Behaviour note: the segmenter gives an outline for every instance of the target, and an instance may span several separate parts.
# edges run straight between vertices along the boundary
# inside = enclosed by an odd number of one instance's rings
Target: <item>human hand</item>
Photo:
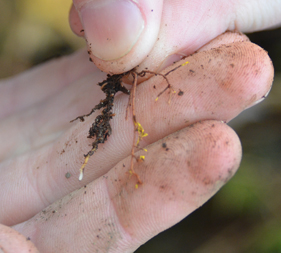
[[[211,40],[228,30],[237,30],[241,32],[252,32],[276,26],[281,24],[281,0],[272,1],[264,0],[237,0],[233,1],[217,0],[213,1],[207,0],[157,0],[159,1],[141,0],[136,1],[122,0],[115,1],[111,0],[73,0],[73,5],[70,12],[70,24],[74,33],[87,38],[91,58],[100,69],[108,73],[121,73],[129,70],[139,65],[140,70],[146,69],[156,72],[188,55],[193,53]]]
[[[42,252],[93,252],[97,250],[104,252],[131,252],[157,234],[175,224],[204,203],[230,179],[238,167],[241,157],[241,147],[237,136],[223,121],[228,121],[247,108],[263,98],[269,91],[273,75],[271,62],[266,53],[259,47],[250,43],[245,36],[230,33],[226,33],[208,44],[197,53],[185,59],[190,63],[167,75],[174,89],[184,93],[173,95],[171,105],[167,103],[169,97],[168,92],[164,94],[155,102],[156,95],[166,87],[166,82],[159,76],[153,77],[137,87],[136,114],[148,135],[140,144],[148,149],[145,162],[135,162],[134,167],[143,182],[139,189],[135,189],[136,178],[128,174],[134,130],[134,126],[131,120],[125,120],[125,112],[129,96],[121,94],[116,98],[114,111],[116,115],[112,121],[112,134],[104,145],[100,145],[99,150],[89,160],[83,181],[78,180],[79,169],[83,161],[83,156],[90,148],[91,140],[86,138],[89,127],[97,114],[91,115],[82,123],[68,123],[71,119],[88,112],[104,96],[96,83],[104,79],[105,75],[87,61],[88,56],[85,51],[45,64],[11,79],[2,81],[0,87],[1,100],[0,151],[1,157],[0,172],[1,197],[0,222],[5,225],[0,227],[0,246],[7,252],[27,252],[31,249],[36,252],[34,245]],[[66,179],[67,172],[72,176]],[[138,156],[145,151],[140,150]]]

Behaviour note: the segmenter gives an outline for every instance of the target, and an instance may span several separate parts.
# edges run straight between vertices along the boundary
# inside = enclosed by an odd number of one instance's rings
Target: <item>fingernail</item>
[[[86,38],[93,55],[103,60],[114,60],[120,58],[128,53],[136,43],[144,27],[144,21],[140,10],[136,4],[128,0],[93,0],[95,1],[90,1],[83,6],[80,11],[81,19],[84,29]]]

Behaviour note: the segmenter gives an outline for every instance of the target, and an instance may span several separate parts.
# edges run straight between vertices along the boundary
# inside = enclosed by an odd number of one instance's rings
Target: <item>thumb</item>
[[[141,1],[130,0],[73,0],[74,5],[70,12],[70,24],[74,32],[79,35],[84,35],[87,41],[90,56],[97,66],[99,66],[99,61],[109,61],[116,60],[122,58],[127,63],[126,56],[130,51],[135,46],[139,49],[135,51],[134,55],[130,54],[130,66],[134,66],[143,61],[146,56],[151,50],[157,39],[160,27],[162,8],[162,0],[153,1],[147,0],[139,0]],[[114,72],[123,72],[127,71],[126,67],[121,65],[119,70],[114,69]]]
[[[219,0],[147,0],[73,0],[75,8],[73,7],[70,14],[70,23],[73,30],[82,36],[80,30],[84,30],[88,44],[90,56],[94,63],[104,72],[118,74],[138,66],[140,70],[146,69],[157,72],[161,69],[182,58],[191,54],[221,34],[229,30],[238,30],[242,32],[251,32],[281,25],[281,10],[280,6],[281,0],[270,1],[266,0],[235,0],[231,1]]]

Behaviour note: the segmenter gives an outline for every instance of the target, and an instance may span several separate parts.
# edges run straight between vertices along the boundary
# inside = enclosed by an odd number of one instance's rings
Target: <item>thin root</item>
[[[176,92],[173,88],[173,87],[170,83],[167,77],[167,75],[168,75],[176,70],[181,67],[184,66],[190,62],[187,61],[180,65],[179,65],[173,69],[164,74],[152,72],[152,71],[145,70],[140,72],[141,73],[137,73],[137,75],[142,77],[146,75],[144,74],[151,74],[156,76],[158,75],[164,78],[167,84],[167,87],[158,94],[155,100],[156,101],[158,101],[159,97],[167,90],[169,89],[169,94],[170,94],[168,102],[169,105],[170,103],[172,98],[172,94],[175,94]]]

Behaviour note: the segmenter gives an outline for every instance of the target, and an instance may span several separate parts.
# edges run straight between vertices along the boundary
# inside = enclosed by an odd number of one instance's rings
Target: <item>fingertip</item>
[[[239,167],[241,161],[242,155],[242,148],[240,140],[238,136],[235,131],[231,128],[223,121],[207,120],[208,121],[199,122],[195,124],[197,128],[197,132],[198,136],[194,133],[194,143],[198,138],[198,149],[203,146],[201,150],[202,154],[209,154],[207,160],[207,167],[202,166],[202,172],[199,177],[204,186],[210,186],[212,187],[206,190],[209,195],[208,190],[212,189],[213,193],[217,192],[220,188],[228,182],[236,172]],[[203,145],[199,142],[205,139],[205,145]],[[198,174],[195,175],[198,177]]]
[[[71,30],[78,36],[84,36],[84,30],[81,22],[80,19],[79,15],[76,9],[72,3],[69,14],[69,22]]]
[[[235,173],[240,165],[241,157],[241,146],[239,138],[233,130],[224,123],[219,121],[209,120],[196,123],[186,128],[172,134],[150,145],[144,162],[134,164],[134,170],[142,178],[143,183],[138,189],[134,189],[134,180],[137,180],[132,176],[129,180],[125,178],[125,172],[119,172],[119,177],[115,178],[116,174],[109,175],[110,181],[108,185],[109,193],[113,201],[120,223],[127,233],[139,243],[143,243],[160,232],[170,227],[181,220],[202,205],[218,191]],[[119,192],[126,192],[126,199],[123,196],[117,197]],[[122,161],[124,171],[127,163]]]
[[[257,56],[257,64],[255,64],[261,68],[253,69],[254,74],[253,78],[256,83],[256,87],[250,87],[252,88],[252,92],[258,94],[252,102],[251,99],[249,104],[246,108],[252,107],[253,106],[263,101],[268,95],[271,89],[273,83],[274,77],[274,67],[271,59],[268,54],[269,53],[259,46],[255,44],[252,45],[255,49],[254,51],[253,49],[253,54],[248,57],[253,57],[255,53]],[[255,67],[253,64],[253,68]]]
[[[244,110],[249,108],[259,103],[265,99],[269,93],[272,86],[274,75],[274,69],[273,64],[268,54],[264,49],[257,45],[253,43],[249,42],[241,42],[236,44],[238,47],[234,46],[234,50],[238,53],[244,56],[241,65],[242,67],[240,72],[236,72],[237,75],[241,74],[240,78],[244,81],[243,89],[244,89],[242,96],[246,97],[245,98]]]
[[[243,98],[239,102],[242,107],[237,106],[241,111],[241,107],[244,110],[264,100],[270,91],[273,82],[274,70],[272,62],[267,52],[259,46],[253,43],[251,43],[247,36],[243,34],[235,32],[225,32],[225,33],[217,37],[199,49],[197,53],[210,54],[213,59],[217,58],[216,54],[219,54],[224,64],[217,69],[215,74],[218,81],[218,76],[220,76],[222,90],[229,92],[233,97],[235,93],[237,98]],[[229,77],[225,79],[225,73],[228,73]],[[230,90],[230,86],[225,87],[228,82],[232,87]]]

